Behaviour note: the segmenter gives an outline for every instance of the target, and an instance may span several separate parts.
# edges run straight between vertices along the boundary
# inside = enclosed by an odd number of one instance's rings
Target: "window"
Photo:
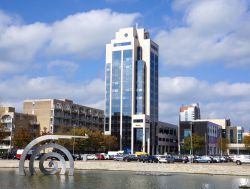
[[[133,122],[136,123],[143,123],[143,119],[134,119]]]
[[[131,45],[131,42],[125,42],[123,43],[116,43],[115,42],[114,47],[125,46]]]

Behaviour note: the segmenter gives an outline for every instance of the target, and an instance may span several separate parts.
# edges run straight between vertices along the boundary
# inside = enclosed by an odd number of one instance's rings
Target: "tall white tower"
[[[116,34],[115,39],[111,40],[111,43],[106,45],[106,73],[105,78],[106,82],[105,99],[105,134],[110,134],[116,136],[119,142],[120,150],[124,150],[128,152],[142,151],[155,154],[156,150],[157,140],[158,110],[158,45],[149,38],[149,33],[144,29],[139,29],[132,27],[120,29]]]

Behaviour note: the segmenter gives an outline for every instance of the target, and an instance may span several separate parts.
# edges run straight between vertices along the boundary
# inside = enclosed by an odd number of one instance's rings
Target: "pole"
[[[239,155],[239,149],[238,136],[238,129],[237,131],[237,155]]]
[[[192,131],[192,122],[190,122],[190,124],[191,130],[190,128],[191,132],[191,136],[190,134],[191,138],[191,164],[193,161],[193,147],[192,134],[193,136]]]
[[[221,132],[220,142],[221,140],[220,145],[221,151],[220,149],[221,153],[221,157],[222,155],[222,134]]]
[[[206,153],[205,153],[207,157],[207,135],[206,137],[207,133],[205,131],[205,149]]]
[[[75,140],[75,136],[73,139],[73,153],[74,155],[74,150]],[[73,125],[74,127],[74,137],[75,135],[75,124]]]

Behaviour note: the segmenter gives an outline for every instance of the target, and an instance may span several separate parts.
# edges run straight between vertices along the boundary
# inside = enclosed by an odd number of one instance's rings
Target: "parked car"
[[[158,162],[161,163],[174,163],[174,157],[169,155],[167,156],[161,156],[158,158]]]
[[[187,156],[177,155],[172,157],[174,157],[174,162],[180,162],[185,163],[189,162],[189,160]]]
[[[211,158],[213,163],[218,163],[222,162],[219,156],[212,156],[214,157],[209,157]]]
[[[16,153],[15,158],[16,159],[20,160],[23,152],[25,150],[23,149],[18,149]],[[27,155],[26,157],[26,161],[28,159],[29,160],[32,154],[33,150],[30,150]]]
[[[150,156],[146,156],[142,159],[143,163],[147,162],[148,163],[158,163],[158,159],[154,156],[148,155]]]
[[[137,161],[142,162],[143,162],[143,159],[147,156],[149,155],[138,155],[137,158],[138,158]]]
[[[116,161],[123,161],[124,157],[124,155],[115,155],[113,159]]]
[[[138,159],[139,158],[135,155],[131,154],[126,156],[123,158],[123,161],[129,162],[132,161],[137,161]]]
[[[250,156],[248,155],[239,155],[234,158],[234,162],[238,165],[250,163]]]
[[[202,157],[197,157],[193,159],[193,162],[196,163],[212,163],[213,159],[212,161],[211,157],[207,156],[200,156]]]
[[[95,154],[87,154],[87,160],[97,160],[97,158]]]
[[[97,159],[100,160],[104,160],[105,158],[103,154],[96,154]]]
[[[224,156],[224,157],[226,160],[226,162],[233,162],[233,159],[229,156]]]
[[[41,154],[37,154],[35,158],[35,160],[40,160],[41,158],[45,153],[39,153]]]

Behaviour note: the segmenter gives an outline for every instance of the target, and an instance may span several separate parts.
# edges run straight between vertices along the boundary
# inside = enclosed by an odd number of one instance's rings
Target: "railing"
[[[0,145],[0,149],[10,149],[12,147],[9,145]]]

